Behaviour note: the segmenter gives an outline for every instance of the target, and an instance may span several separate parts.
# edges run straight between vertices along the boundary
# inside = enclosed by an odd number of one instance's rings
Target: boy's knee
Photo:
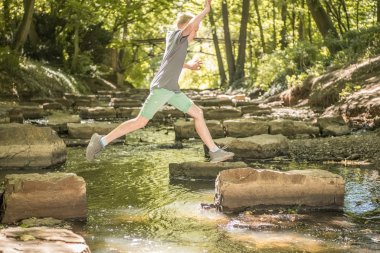
[[[146,126],[149,121],[149,120],[141,116],[139,116],[134,119],[136,125],[140,128],[142,128]]]
[[[197,107],[195,108],[195,112],[193,116],[193,117],[197,119],[199,118],[203,118],[204,117],[203,110],[201,108]]]

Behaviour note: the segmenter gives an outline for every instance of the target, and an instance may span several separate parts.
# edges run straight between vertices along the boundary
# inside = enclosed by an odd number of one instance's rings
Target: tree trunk
[[[304,39],[304,0],[301,0],[301,12],[299,14],[299,18],[298,35],[298,39],[299,41],[303,41]]]
[[[234,58],[232,45],[229,28],[229,23],[228,18],[229,13],[228,12],[228,8],[226,0],[222,0],[222,14],[223,24],[224,34],[225,46],[227,62],[228,66],[229,78],[229,83],[232,84],[234,80],[235,66],[235,62]]]
[[[273,18],[272,16],[273,20],[273,50],[275,50],[277,46],[277,40],[276,35],[277,37],[276,26],[276,0],[274,0],[272,1],[273,7],[272,11],[273,15]]]
[[[341,0],[342,6],[345,13],[346,21],[347,29],[349,32],[350,28],[350,18],[347,10],[347,6],[345,2],[345,0]],[[380,0],[378,0],[378,4],[379,2]]]
[[[310,43],[314,42],[313,41],[312,27],[311,18],[311,13],[309,9],[308,14],[308,35]]]
[[[3,13],[4,27],[4,31],[7,36],[9,32],[11,32],[12,28],[11,30],[10,9],[10,1],[12,0],[3,0]]]
[[[358,0],[356,0],[356,29],[359,30],[359,9],[360,1]]]
[[[307,0],[307,3],[312,16],[317,26],[319,31],[322,35],[329,50],[331,54],[335,54],[338,50],[338,49],[333,43],[329,43],[328,39],[330,38],[339,39],[338,33],[337,32],[330,18],[322,6],[319,0]]]
[[[264,35],[263,30],[261,19],[261,18],[258,5],[258,0],[254,0],[254,4],[255,10],[257,17],[258,25],[259,27],[260,37],[262,48],[264,53],[266,52],[266,48]]]
[[[39,44],[40,39],[38,34],[36,30],[35,24],[32,19],[28,35],[29,42],[33,47],[37,46],[38,42]]]
[[[224,87],[226,83],[227,79],[222,58],[221,53],[219,46],[218,40],[215,23],[213,14],[213,10],[211,10],[209,14],[209,19],[211,26],[212,30],[212,34],[215,51],[218,65],[220,80],[220,87]]]
[[[78,60],[80,51],[79,42],[79,24],[78,21],[75,25],[74,30],[74,36],[73,41],[74,47],[74,51],[72,59],[71,70],[74,73],[78,71]]]
[[[28,33],[29,35],[30,26],[31,24],[34,11],[34,5],[35,1],[33,0],[24,0],[23,3],[24,7],[24,11],[23,18],[16,34],[15,39],[13,46],[13,50],[17,52],[20,52],[26,41]]]
[[[281,19],[283,23],[280,33],[281,37],[280,41],[281,47],[281,49],[285,49],[286,48],[288,43],[287,40],[286,35],[287,37],[287,26],[286,22],[287,12],[287,0],[282,0],[281,5]]]
[[[247,30],[247,25],[249,20],[249,16],[250,0],[243,0],[242,7],[242,14],[240,28],[239,39],[238,56],[236,64],[235,76],[234,80],[237,81],[243,79],[245,75],[244,70],[245,63],[246,59],[246,52]],[[241,86],[241,82],[236,86]]]

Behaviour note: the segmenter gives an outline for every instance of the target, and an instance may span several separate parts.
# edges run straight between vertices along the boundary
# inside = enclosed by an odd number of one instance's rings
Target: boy
[[[112,131],[107,136],[101,136],[96,133],[92,135],[90,142],[86,150],[86,156],[87,160],[92,161],[112,140],[136,130],[144,127],[154,115],[163,105],[167,103],[171,105],[194,118],[195,127],[198,134],[202,140],[209,149],[210,162],[219,162],[227,160],[235,155],[231,152],[227,152],[216,146],[205,123],[202,110],[197,106],[185,94],[180,91],[178,81],[182,68],[186,68],[194,70],[200,69],[201,61],[191,61],[188,63],[184,63],[187,52],[188,43],[192,41],[195,37],[202,19],[211,11],[211,0],[205,0],[204,10],[195,17],[190,14],[181,14],[176,21],[177,30],[168,33],[166,37],[166,48],[160,68],[151,83],[150,92],[138,116],[121,124]]]

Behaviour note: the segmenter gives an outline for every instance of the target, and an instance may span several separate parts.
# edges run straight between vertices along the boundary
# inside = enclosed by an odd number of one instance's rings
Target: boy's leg
[[[203,111],[199,107],[195,105],[191,99],[187,97],[183,92],[176,94],[167,102],[183,112],[189,114],[194,120],[195,128],[198,134],[202,140],[209,149],[210,153],[211,162],[218,162],[227,160],[233,157],[235,155],[231,152],[227,152],[218,148],[214,142],[207,126],[205,120],[203,116]]]
[[[124,122],[117,127],[108,134],[102,137],[96,133],[92,136],[89,144],[86,150],[86,157],[89,161],[93,160],[95,156],[99,154],[105,146],[115,139],[120,137],[124,135],[139,129],[145,126],[154,115],[168,100],[172,95],[171,93],[160,91],[163,89],[153,89],[145,101],[139,115],[135,118]]]

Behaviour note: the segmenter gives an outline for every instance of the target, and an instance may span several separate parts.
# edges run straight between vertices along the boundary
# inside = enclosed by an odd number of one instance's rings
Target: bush
[[[10,74],[13,74],[19,71],[19,65],[20,63],[19,56],[15,54],[7,47],[0,47],[0,70],[5,71]]]

